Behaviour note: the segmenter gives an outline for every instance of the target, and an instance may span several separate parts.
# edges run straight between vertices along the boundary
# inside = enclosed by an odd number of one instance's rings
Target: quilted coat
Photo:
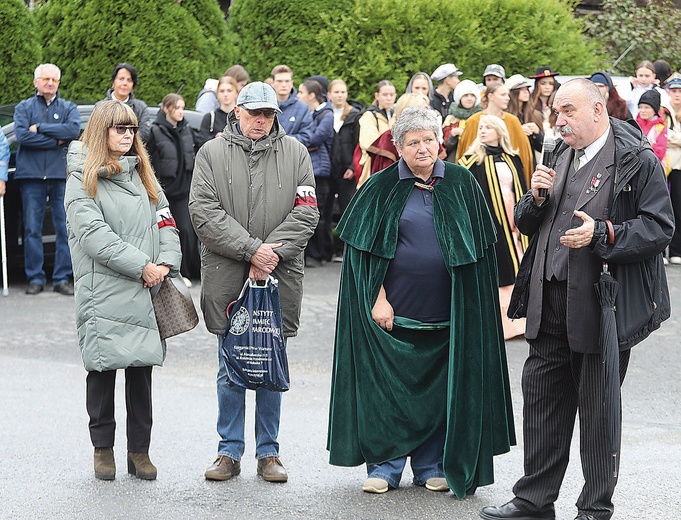
[[[168,265],[173,276],[178,273],[181,257],[178,231],[172,226],[158,227],[157,212],[169,207],[159,185],[159,200],[157,204],[151,202],[136,170],[137,157],[121,157],[122,173],[107,178],[105,169],[101,170],[95,197],[90,197],[84,189],[82,169],[87,151],[81,141],[73,141],[66,156],[69,175],[66,186],[65,201],[69,245],[73,263],[77,332],[84,365],[87,371],[102,371],[131,367],[162,365],[166,352],[165,343],[160,338],[151,300],[150,289],[144,287],[142,271],[149,262]]]

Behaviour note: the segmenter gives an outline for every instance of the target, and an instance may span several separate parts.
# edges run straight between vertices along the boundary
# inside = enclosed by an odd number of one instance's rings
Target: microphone
[[[551,156],[555,148],[555,140],[549,137],[545,137],[543,144],[543,151],[541,164],[545,166],[549,166]],[[548,188],[538,188],[538,196],[544,199],[548,197]]]

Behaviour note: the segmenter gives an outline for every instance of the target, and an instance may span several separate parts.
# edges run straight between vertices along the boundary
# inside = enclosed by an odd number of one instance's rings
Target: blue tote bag
[[[251,389],[264,388],[271,391],[288,391],[290,383],[285,342],[283,332],[278,280],[270,275],[263,285],[258,282],[247,279],[238,299],[228,309],[228,323],[221,349],[222,358],[221,362],[225,363],[227,376],[227,384]]]

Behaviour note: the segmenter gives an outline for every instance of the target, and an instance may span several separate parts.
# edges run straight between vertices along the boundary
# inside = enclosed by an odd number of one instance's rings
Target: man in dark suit
[[[568,463],[571,442],[577,410],[580,418],[580,453],[585,484],[578,499],[576,520],[609,519],[613,513],[612,497],[617,480],[619,462],[612,459],[606,427],[600,336],[600,307],[593,284],[597,284],[604,261],[620,284],[616,305],[619,351],[620,385],[628,367],[630,348],[655,330],[670,314],[670,303],[662,255],[674,232],[674,221],[663,169],[638,127],[608,117],[605,102],[597,88],[587,80],[575,79],[559,87],[553,105],[561,138],[551,162],[553,169],[539,165],[531,178],[531,188],[515,206],[516,225],[525,235],[539,234],[529,285],[526,337],[530,346],[522,377],[524,404],[524,475],[514,486],[514,499],[499,507],[484,507],[479,516],[485,519],[555,519],[554,507]]]

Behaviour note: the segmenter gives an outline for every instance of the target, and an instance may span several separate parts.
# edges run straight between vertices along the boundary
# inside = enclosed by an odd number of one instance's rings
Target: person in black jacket
[[[112,86],[107,91],[105,100],[116,99],[125,103],[132,108],[138,120],[140,138],[145,142],[147,141],[152,123],[151,118],[151,114],[146,103],[135,97],[133,91],[138,81],[138,75],[136,70],[132,65],[125,63],[119,63],[114,68],[111,76]]]
[[[209,140],[219,136],[227,123],[228,115],[235,106],[239,90],[236,79],[230,76],[224,75],[218,80],[217,95],[220,104],[219,108],[205,115],[202,121],[199,133],[196,139],[196,149],[198,149]]]
[[[359,137],[359,119],[365,108],[361,103],[353,100],[348,100],[348,91],[346,83],[341,79],[335,79],[329,85],[327,94],[333,110],[335,135],[332,148],[331,159],[331,171],[329,195],[330,201],[325,207],[327,212],[333,212],[334,202],[337,196],[338,200],[339,218],[344,212],[356,191],[356,182],[354,177],[353,156]],[[342,259],[343,247],[342,242],[338,241],[335,245],[335,254],[334,259]],[[323,217],[331,221],[333,215],[329,214]]]
[[[326,101],[322,85],[318,81],[309,79],[300,85],[297,94],[298,99],[306,103],[310,110],[313,120],[309,143],[307,147],[312,163],[315,180],[320,219],[313,235],[309,241],[305,253],[305,267],[318,267],[327,261],[331,259],[333,251],[331,224],[330,218],[333,213],[325,207],[334,202],[329,196],[329,183],[331,168],[331,151],[335,134],[333,125],[334,121],[332,109]]]
[[[561,137],[548,166],[538,165],[531,178],[531,188],[515,206],[515,221],[522,234],[536,235],[536,252],[530,269],[526,335],[530,349],[522,374],[524,450],[524,475],[513,487],[514,499],[499,507],[485,507],[479,515],[485,519],[555,519],[555,503],[567,468],[576,416],[579,412],[580,448],[584,485],[577,501],[577,520],[611,519],[614,509],[612,498],[619,472],[619,461],[611,449],[606,420],[601,333],[601,307],[595,290],[605,261],[619,285],[615,302],[620,386],[627,372],[631,347],[644,339],[670,316],[670,299],[662,256],[673,235],[675,225],[664,170],[638,126],[608,116],[605,101],[596,85],[586,78],[567,80],[558,90],[551,108],[557,116],[556,127]],[[624,511],[619,516],[626,518],[632,515]]]
[[[200,278],[200,260],[198,239],[191,224],[188,208],[188,198],[195,158],[194,137],[192,130],[184,119],[185,101],[179,94],[170,93],[163,98],[161,109],[152,125],[148,141],[146,145],[157,177],[163,188],[179,231],[182,254],[182,261],[180,271],[186,282]]]

